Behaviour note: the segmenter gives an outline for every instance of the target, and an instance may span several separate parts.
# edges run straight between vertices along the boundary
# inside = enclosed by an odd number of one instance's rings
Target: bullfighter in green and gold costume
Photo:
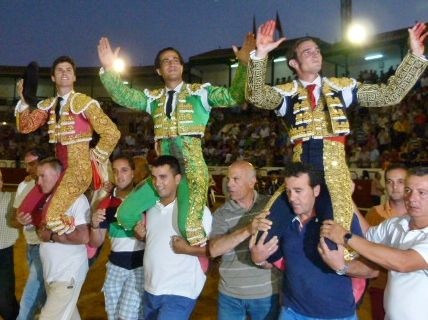
[[[64,171],[48,203],[44,209],[44,222],[51,230],[60,234],[74,230],[74,222],[65,213],[78,197],[86,191],[90,185],[93,177],[94,166],[98,167],[107,164],[109,157],[120,137],[120,133],[116,126],[104,112],[97,101],[88,96],[73,91],[76,78],[76,69],[74,61],[69,56],[61,56],[54,61],[51,73],[51,80],[56,84],[57,96],[40,101],[35,110],[30,110],[23,94],[23,81],[18,81],[17,90],[21,98],[16,107],[17,130],[22,133],[29,133],[33,132],[46,124],[48,125],[49,142],[55,145],[56,156],[62,163]],[[21,208],[34,212],[35,206],[43,196],[36,186],[24,200]],[[97,144],[93,149],[89,149],[89,143],[92,139],[94,131],[98,133],[100,138]]]
[[[230,88],[212,86],[208,83],[202,84],[192,84],[184,83],[182,77],[184,61],[178,51],[171,47],[161,50],[157,55],[155,61],[156,72],[161,76],[165,84],[165,88],[150,90],[146,89],[142,91],[131,89],[124,85],[118,74],[112,71],[113,62],[118,54],[118,49],[113,53],[107,38],[102,38],[98,47],[99,57],[104,69],[100,73],[101,80],[107,91],[111,94],[114,101],[121,105],[129,108],[148,112],[153,117],[155,139],[160,148],[160,155],[170,154],[178,158],[185,174],[178,189],[178,204],[179,212],[178,223],[180,231],[192,245],[205,243],[206,239],[201,223],[202,214],[206,201],[209,179],[208,170],[203,157],[201,142],[210,113],[212,107],[232,107],[243,103],[245,94],[246,65],[249,57],[249,53],[254,47],[254,38],[253,34],[248,34],[243,46],[239,51],[235,48],[235,53],[239,61],[239,65]],[[140,214],[154,205],[159,198],[154,189],[150,180],[132,193],[128,197],[118,209],[118,221],[126,230],[134,227],[140,218]]]
[[[362,84],[351,78],[326,78],[319,75],[322,65],[322,57],[319,47],[312,38],[299,39],[294,43],[287,60],[290,67],[297,75],[298,80],[273,87],[265,85],[267,58],[268,53],[277,47],[285,38],[274,41],[275,21],[268,21],[257,30],[257,49],[251,56],[248,73],[247,99],[259,108],[276,110],[277,114],[285,119],[288,123],[290,140],[294,145],[293,161],[301,161],[309,164],[324,174],[325,184],[317,203],[317,212],[323,213],[322,218],[333,218],[349,230],[354,212],[352,197],[352,181],[346,164],[344,143],[346,135],[350,133],[349,123],[346,114],[346,108],[356,103],[366,107],[379,107],[393,105],[399,103],[416,82],[428,64],[424,56],[424,47],[423,42],[426,35],[424,24],[418,24],[409,30],[411,50],[386,85]]]

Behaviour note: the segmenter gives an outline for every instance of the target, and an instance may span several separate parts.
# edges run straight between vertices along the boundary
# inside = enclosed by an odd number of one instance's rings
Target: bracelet
[[[255,265],[261,267],[267,264],[267,261],[266,260],[258,263],[254,262]]]
[[[336,274],[340,275],[343,276],[341,275],[346,275],[348,273],[349,269],[349,266],[346,262],[343,267],[341,269],[335,270]]]
[[[91,229],[100,229],[100,226],[96,227],[91,223],[90,225]]]

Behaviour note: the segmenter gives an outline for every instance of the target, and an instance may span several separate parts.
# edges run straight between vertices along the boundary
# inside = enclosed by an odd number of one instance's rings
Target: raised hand
[[[23,89],[24,81],[25,80],[21,79],[17,81],[16,86],[16,90],[20,98],[22,103],[26,104],[26,102],[23,95]]]
[[[256,57],[263,58],[267,56],[269,52],[273,51],[276,48],[286,39],[285,37],[278,39],[276,42],[274,38],[275,31],[275,27],[276,23],[275,20],[270,20],[260,26],[257,31],[256,42]]]
[[[422,56],[424,53],[425,48],[424,43],[428,35],[427,27],[425,23],[419,22],[412,27],[412,28],[408,29],[410,46],[412,53],[418,56]]]
[[[107,71],[112,69],[114,62],[118,57],[120,49],[120,47],[118,47],[113,51],[109,42],[108,38],[104,37],[102,37],[99,42],[98,47],[97,45],[99,59],[104,69]]]
[[[234,52],[236,57],[240,62],[244,64],[248,64],[249,58],[251,51],[255,50],[256,46],[256,41],[255,37],[253,33],[249,32],[246,36],[242,46],[239,50],[236,46],[232,46]]]

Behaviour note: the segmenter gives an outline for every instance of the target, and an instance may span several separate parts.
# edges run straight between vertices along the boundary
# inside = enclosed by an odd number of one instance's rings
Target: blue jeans
[[[288,307],[281,307],[281,311],[278,320],[326,320],[328,319],[322,318],[315,318],[302,315],[296,312],[292,309]],[[354,313],[354,315],[348,317],[336,318],[329,318],[328,320],[358,320],[356,313]]]
[[[218,320],[246,320],[248,315],[253,320],[270,320],[277,319],[279,310],[279,295],[273,295],[269,297],[256,299],[242,299],[236,298],[220,293],[219,292],[218,307]]]
[[[43,273],[42,265],[39,252],[39,245],[32,245],[28,244],[27,249],[27,258],[29,266],[29,273],[20,303],[20,309],[19,314],[17,320],[34,319],[35,315],[41,308],[44,304],[46,300],[46,296],[44,284]]]
[[[160,295],[156,296],[144,291],[143,305],[144,315],[144,320],[188,320],[196,304],[196,300],[181,296],[173,295]]]

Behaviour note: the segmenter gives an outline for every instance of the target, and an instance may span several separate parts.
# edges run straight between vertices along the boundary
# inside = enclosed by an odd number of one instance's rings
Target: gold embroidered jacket
[[[398,68],[394,76],[390,77],[387,84],[375,85],[358,83],[355,79],[347,78],[323,78],[321,95],[318,103],[323,105],[312,111],[307,96],[307,90],[297,81],[273,87],[265,85],[265,78],[267,59],[258,60],[250,59],[246,92],[247,99],[257,107],[265,109],[276,109],[285,105],[285,116],[290,128],[290,138],[292,142],[301,140],[314,139],[321,139],[325,137],[350,134],[349,125],[346,115],[345,109],[354,103],[358,103],[362,106],[369,107],[379,107],[393,105],[399,103],[413,86],[428,64],[426,60],[409,53]]]
[[[99,161],[104,162],[110,155],[120,137],[120,133],[117,127],[103,111],[97,101],[83,94],[72,92],[69,97],[61,112],[59,122],[56,121],[55,108],[57,101],[57,97],[49,98],[38,103],[37,109],[30,111],[29,108],[21,112],[17,113],[17,127],[20,133],[29,133],[35,131],[46,123],[48,123],[49,143],[59,143],[66,145],[92,141],[93,129],[100,135],[100,139],[93,152]]]

